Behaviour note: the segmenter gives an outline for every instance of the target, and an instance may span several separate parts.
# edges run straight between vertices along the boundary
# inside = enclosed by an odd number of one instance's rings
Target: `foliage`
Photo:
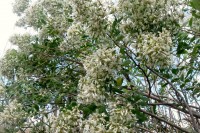
[[[199,26],[200,18],[200,8],[196,6],[197,0],[189,1],[170,0],[166,1],[162,0],[81,0],[39,0],[32,2],[28,0],[16,0],[14,5],[13,10],[20,18],[16,25],[32,31],[31,33],[19,34],[14,35],[10,38],[10,42],[18,48],[9,50],[1,61],[1,76],[4,85],[0,88],[1,100],[0,114],[2,127],[7,132],[46,132],[51,133],[72,132],[89,133],[97,132],[101,133],[120,132],[124,133],[141,132],[195,132],[200,133],[200,113],[199,108],[200,84],[199,80],[200,56],[200,30]]]

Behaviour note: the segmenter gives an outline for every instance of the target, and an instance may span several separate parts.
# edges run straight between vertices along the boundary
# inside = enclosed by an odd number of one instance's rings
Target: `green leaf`
[[[186,77],[184,78],[187,78],[193,71],[193,69],[190,69],[187,73]]]
[[[176,82],[180,80],[180,78],[175,78],[171,80],[173,81],[171,82]]]
[[[123,82],[123,78],[119,77],[119,79],[118,77],[116,81],[117,85],[117,86],[121,86]]]
[[[39,111],[39,106],[36,104],[34,104],[34,109],[37,111]]]
[[[83,105],[79,106],[79,109],[83,111],[83,115],[85,119],[87,117],[94,112],[97,108],[97,106],[93,103],[89,105]]]
[[[98,113],[105,113],[106,111],[106,106],[99,106],[98,109]]]
[[[123,40],[124,36],[123,35],[119,35],[116,40],[116,41],[120,41]]]
[[[153,109],[154,114],[158,114],[157,113],[156,107],[158,107],[154,105],[153,108]]]
[[[185,87],[186,84],[184,83],[180,85],[180,89],[181,88]]]
[[[188,53],[187,52],[186,50],[190,49],[191,47],[188,43],[184,42],[179,42],[178,44],[177,51],[177,55],[184,54]]]
[[[114,87],[111,88],[112,92],[118,93],[121,94],[124,92],[120,89],[115,87]]]
[[[162,82],[161,87],[165,87],[169,84],[167,83],[165,83],[163,84]]]
[[[200,90],[198,89],[194,89],[193,91],[193,95],[198,95],[196,94],[200,93]]]
[[[129,66],[131,63],[131,61],[129,60],[127,60],[123,62],[123,66]]]
[[[193,8],[199,10],[200,12],[200,0],[191,0],[191,2],[190,3]]]
[[[178,74],[179,70],[180,69],[172,69],[172,73],[176,75]]]
[[[186,88],[187,91],[193,90],[195,88],[191,87],[190,88]]]
[[[73,22],[74,20],[70,18],[66,19],[69,21],[67,22]]]
[[[172,75],[168,73],[164,74],[164,76],[165,77],[169,79],[173,76]]]
[[[81,109],[83,112],[83,114],[84,118],[85,118],[91,114],[92,113],[90,109],[88,107],[84,107]]]
[[[191,17],[189,21],[189,25],[191,28],[193,21],[193,17]]]
[[[133,111],[132,109],[132,113],[136,115],[137,118],[139,123],[141,123],[147,120],[147,116],[138,109],[134,109]]]
[[[91,104],[87,107],[92,111],[95,111],[97,107],[95,104]]]

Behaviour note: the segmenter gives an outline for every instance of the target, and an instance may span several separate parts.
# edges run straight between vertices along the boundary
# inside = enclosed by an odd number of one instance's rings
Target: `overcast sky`
[[[12,8],[12,3],[15,1],[13,0],[0,0],[0,56],[2,56],[6,49],[7,49],[11,46],[8,43],[9,35],[10,37],[13,33],[15,29],[15,26],[14,25],[17,19],[17,17],[14,13],[13,15]]]

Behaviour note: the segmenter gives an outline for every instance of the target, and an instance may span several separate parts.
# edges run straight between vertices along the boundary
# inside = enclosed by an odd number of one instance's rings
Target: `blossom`
[[[107,24],[107,17],[109,14],[108,8],[105,7],[114,4],[110,1],[106,0],[86,0],[82,1],[76,0],[70,0],[70,5],[72,5],[73,13],[73,17],[75,20],[75,21],[83,23],[87,28],[87,33],[92,36],[97,36],[101,35],[105,33],[104,30]]]
[[[29,26],[31,26],[36,30],[40,28],[46,23],[47,19],[47,17],[44,11],[44,7],[42,6],[41,2],[37,2],[39,3],[35,3],[32,7],[31,5],[25,12],[26,16],[24,18],[25,23]]]
[[[73,107],[72,110],[67,110],[63,112],[64,111],[60,112],[60,113],[58,117],[54,117],[52,120],[52,122],[51,131],[55,133],[66,132],[80,132],[80,131],[82,124],[82,114],[80,110],[79,111],[78,107]]]
[[[119,102],[118,104],[116,100],[115,102],[108,102],[108,110],[110,117],[110,119],[108,123],[108,132],[134,132],[133,125],[136,121],[136,117],[132,112],[133,107],[132,106],[130,103],[128,103],[124,105],[119,106]]]
[[[0,98],[3,93],[4,95],[5,90],[2,86],[1,84],[0,87]]]
[[[83,121],[83,125],[84,125],[83,129],[83,133],[94,133],[94,132],[98,133],[102,133],[106,132],[106,121],[104,117],[107,116],[103,113],[104,114],[94,113],[92,114],[91,114],[87,120]]]
[[[179,22],[178,21],[180,17],[180,11],[176,8],[182,3],[177,0],[170,0],[166,1],[160,0],[119,0],[118,4],[117,13],[119,17],[123,17],[122,21],[121,22],[120,29],[125,33],[137,32],[141,33],[145,31],[149,31],[158,30],[163,27],[173,30],[176,27],[175,22]]]
[[[119,70],[121,65],[120,56],[120,55],[115,53],[115,49],[107,48],[104,47],[104,48],[99,49],[91,55],[86,57],[86,58],[83,62],[84,69],[86,70],[86,75],[79,80],[79,83],[78,87],[79,87],[78,93],[79,91],[78,96],[77,98],[79,103],[89,104],[95,102],[93,103],[99,104],[105,101],[105,88],[102,86],[105,84],[105,80],[111,78],[114,73],[115,70]]]
[[[20,16],[26,9],[27,7],[28,9],[29,3],[30,0],[15,0],[15,4],[13,6],[13,12]]]
[[[34,36],[29,33],[24,33],[26,34],[15,34],[9,38],[9,41],[14,45],[18,46],[19,49],[25,51],[29,51],[30,50],[30,46],[32,42],[33,43],[35,39],[35,36]]]
[[[146,34],[142,34],[139,38],[136,44],[133,44],[132,47],[136,49],[138,57],[137,55],[137,57],[141,62],[150,66],[156,66],[165,67],[171,64],[171,55],[172,41],[171,37],[170,32],[164,29],[163,30],[163,31],[159,33],[159,37],[154,34],[150,33]]]
[[[9,101],[8,105],[5,106],[3,112],[0,112],[0,124],[1,124],[5,127],[3,128],[8,128],[8,129],[14,125],[20,124],[20,121],[24,121],[27,114],[26,112],[22,110],[22,105],[15,100],[14,100],[10,102]],[[17,128],[15,125],[14,128]]]
[[[65,37],[61,43],[60,48],[63,51],[65,51],[73,49],[77,49],[84,45],[85,40],[81,38],[83,36],[85,27],[79,22],[75,23],[72,23],[68,28],[66,34],[66,39]]]

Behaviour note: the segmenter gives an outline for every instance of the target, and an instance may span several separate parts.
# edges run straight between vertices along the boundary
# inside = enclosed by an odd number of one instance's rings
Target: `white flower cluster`
[[[76,23],[74,23],[68,28],[67,33],[67,38],[70,39],[74,37],[75,36],[79,35],[80,38],[80,34],[82,32],[80,30],[82,26],[80,22]]]
[[[106,120],[104,118],[107,116],[103,113],[104,114],[94,113],[92,114],[91,114],[87,120],[83,121],[83,125],[84,125],[83,129],[83,133],[105,133],[106,131]]]
[[[81,38],[84,33],[84,25],[83,25],[79,22],[77,23],[72,23],[70,27],[68,28],[66,33],[67,37],[63,39],[63,41],[60,46],[60,49],[64,51],[70,50],[73,49],[77,49],[84,44],[84,40]]]
[[[133,133],[134,131],[133,126],[134,128],[134,123],[136,122],[136,118],[135,115],[133,115],[131,111],[133,108],[130,104],[124,105],[120,105],[114,102],[109,102],[108,114],[95,112],[91,114],[86,118],[83,118],[82,112],[78,109],[78,106],[74,107],[71,111],[60,112],[59,116],[52,119],[52,125],[50,131],[53,133],[58,133],[63,132],[65,133],[70,132],[91,133],[112,133],[110,132],[116,133],[120,132],[125,133]],[[110,118],[106,120],[106,117]]]
[[[166,28],[173,29],[173,23],[178,21],[180,17],[180,14],[177,7],[180,4],[178,0],[167,0],[169,1],[161,0],[119,0],[118,5],[118,15],[123,18],[123,19],[120,26],[121,30],[125,32],[126,33],[130,33],[130,29],[131,30],[138,32],[140,32],[147,31],[155,29],[154,30],[160,27],[159,25],[164,26],[170,25],[168,26],[171,26]]]
[[[46,22],[47,18],[47,16],[44,11],[44,7],[43,7],[41,2],[38,2],[36,3],[32,6],[30,7],[25,11],[26,15],[23,19],[24,19],[25,23],[29,26],[31,26],[36,30],[40,29]]]
[[[105,92],[104,88],[101,87],[100,82],[99,82],[95,80],[92,80],[89,76],[88,78],[86,77],[82,77],[79,81],[79,92],[77,98],[78,103],[86,104],[90,104],[94,102],[96,105],[97,103],[97,105],[102,103],[105,99],[104,90]]]
[[[4,94],[5,90],[0,83],[0,97]]]
[[[10,124],[10,126],[19,124],[19,120],[22,120],[27,114],[26,112],[22,110],[22,105],[15,100],[14,100],[10,102],[9,103],[9,104],[5,106],[4,110],[2,111],[4,112],[0,112],[0,124],[4,125],[5,123],[5,126],[9,126]]]
[[[159,33],[159,36],[156,36],[156,35],[152,33],[146,34],[142,34],[140,38],[139,36],[138,42],[135,43],[137,44],[133,44],[133,46],[136,50],[138,58],[137,56],[137,58],[142,61],[142,63],[146,64],[150,66],[156,66],[165,67],[170,65],[171,63],[171,53],[172,41],[171,37],[170,32],[164,29],[163,30],[163,31]]]
[[[48,13],[49,17],[55,17],[59,15],[60,15],[64,17],[63,15],[67,15],[66,17],[69,15],[64,13],[67,13],[65,12],[66,10],[68,14],[69,13],[68,10],[68,8],[66,8],[70,5],[66,3],[69,1],[65,0],[40,0],[42,4],[42,6],[46,9],[44,10]]]
[[[14,74],[13,70],[13,66],[16,65],[18,65],[18,60],[16,54],[17,54],[17,50],[13,49],[11,50],[7,50],[6,52],[6,56],[5,54],[4,58],[2,58],[0,62],[0,66],[1,70],[0,71],[2,75],[6,75],[9,79],[13,79],[13,74]]]
[[[133,115],[131,111],[134,108],[129,104],[125,105],[127,106],[120,105],[114,102],[109,102],[109,106],[108,110],[109,116],[109,121],[106,121],[105,119],[106,115],[104,113],[102,114],[95,113],[91,114],[87,120],[83,121],[84,128],[83,129],[83,133],[91,133],[95,132],[102,133],[109,133],[111,132],[116,133],[120,132],[125,133],[134,133],[134,128],[133,130],[134,125],[132,125],[136,122],[136,118],[135,115]]]
[[[52,26],[55,30],[59,32],[60,35],[65,35],[69,26],[71,25],[71,22],[69,22],[69,18],[72,22],[71,15],[71,9],[69,4],[67,0],[42,0],[42,2],[41,3],[44,9],[44,12],[47,14],[48,18],[47,22],[48,22],[46,29],[48,30],[50,28],[47,26]],[[47,32],[42,33],[44,34]],[[41,32],[40,34],[42,34]]]
[[[137,120],[135,116],[131,111],[133,109],[132,105],[128,103],[129,104],[123,105],[125,106],[121,105],[121,106],[115,102],[109,102],[108,104],[108,108],[110,116],[109,123],[107,124],[109,124],[108,128],[109,126],[108,132],[127,132],[131,133],[134,132],[133,125],[136,121]]]
[[[17,47],[21,50],[25,50],[26,52],[29,51],[31,43],[32,42],[34,41],[34,36],[32,36],[28,33],[23,34],[22,35],[20,34],[15,34],[9,38],[9,41],[14,45],[19,46]]]
[[[94,79],[103,80],[106,78],[108,78],[110,74],[113,74],[113,69],[117,69],[117,70],[121,69],[121,63],[120,54],[116,52],[116,50],[115,48],[111,48],[104,47],[100,48],[95,52],[91,55],[86,57],[87,58],[83,61],[84,69],[85,69],[87,74],[86,76],[90,77]]]
[[[13,12],[20,16],[26,9],[27,7],[28,9],[29,3],[30,0],[15,0],[15,4],[13,6]]]
[[[21,16],[21,17],[16,23],[17,26],[22,27],[30,27],[37,31],[40,39],[47,37],[53,33],[51,32],[55,32],[58,34],[62,36],[65,36],[68,28],[71,24],[73,20],[72,19],[71,12],[72,10],[70,6],[68,1],[64,0],[36,0],[38,1],[34,1],[32,5],[26,8],[26,9]],[[16,5],[23,6],[22,3],[16,3]]]
[[[89,56],[84,60],[83,64],[86,71],[86,75],[80,79],[79,84],[78,102],[80,103],[89,104],[94,102],[97,104],[98,104],[104,101],[105,98],[104,93],[105,93],[104,90],[105,90],[102,86],[104,83],[106,79],[110,78],[111,77],[115,69],[120,69],[120,61],[119,54],[118,56],[115,52],[115,49],[107,48],[103,48],[99,49],[94,53],[90,56]]]
[[[75,107],[71,110],[68,110],[64,112],[60,112],[60,113],[58,117],[54,117],[52,121],[52,125],[51,129],[52,133],[60,133],[63,132],[61,133],[73,132],[71,133],[76,132],[80,132],[80,130],[82,126],[82,112],[77,108],[79,107]]]
[[[107,17],[109,14],[108,9],[110,8],[105,8],[110,4],[113,2],[106,0],[86,0],[82,1],[78,0],[71,0],[71,5],[73,9],[73,14],[72,14],[75,20],[75,21],[80,22],[86,25],[88,34],[97,36],[103,33],[103,29],[104,30],[107,23]]]

